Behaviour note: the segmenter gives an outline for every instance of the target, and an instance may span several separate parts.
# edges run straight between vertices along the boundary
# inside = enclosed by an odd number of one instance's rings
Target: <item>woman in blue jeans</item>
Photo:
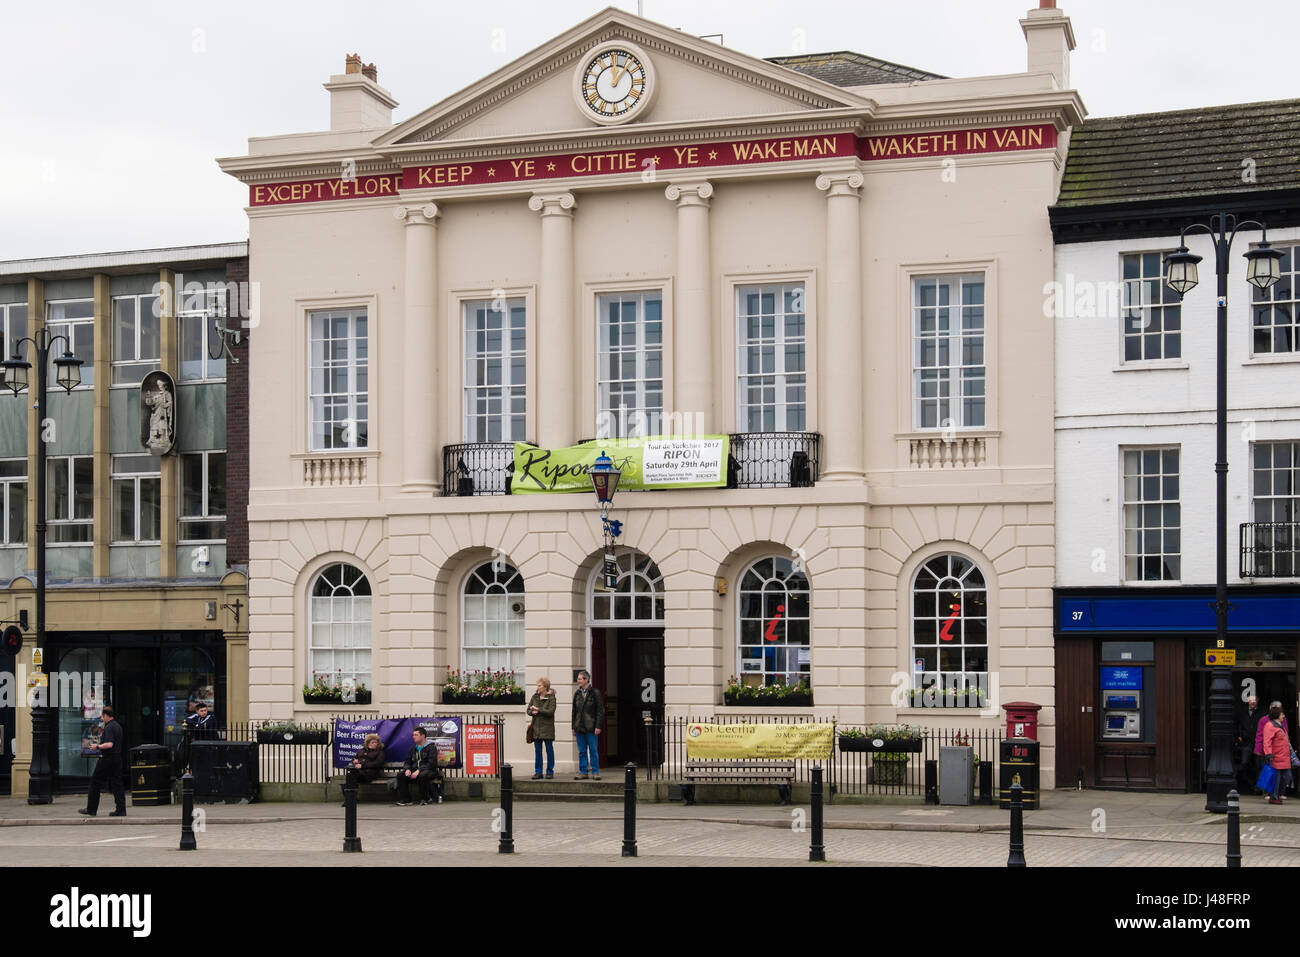
[[[531,724],[535,754],[535,772],[532,779],[543,779],[543,744],[546,752],[546,769],[545,778],[552,779],[554,774],[554,755],[556,696],[551,689],[549,678],[543,677],[537,681],[537,689],[529,702],[527,711],[531,718]]]

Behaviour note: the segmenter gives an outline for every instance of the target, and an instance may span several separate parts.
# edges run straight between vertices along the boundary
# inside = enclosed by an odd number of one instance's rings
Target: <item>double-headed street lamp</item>
[[[1215,600],[1217,648],[1227,648],[1227,495],[1227,301],[1230,248],[1238,232],[1247,226],[1261,229],[1261,243],[1243,254],[1247,262],[1247,282],[1263,290],[1279,281],[1282,252],[1268,246],[1265,224],[1250,220],[1239,223],[1232,213],[1219,213],[1211,216],[1209,224],[1195,223],[1182,229],[1179,249],[1165,257],[1165,284],[1182,296],[1198,284],[1197,266],[1202,257],[1189,253],[1184,239],[1190,231],[1206,231],[1214,242],[1217,285],[1217,399],[1216,422],[1216,583]],[[1232,752],[1234,724],[1234,697],[1229,666],[1215,666],[1209,694],[1210,752],[1207,768],[1206,811],[1227,813],[1229,793],[1235,786]]]
[[[43,325],[30,337],[25,337],[14,343],[14,355],[0,363],[3,385],[17,395],[29,386],[30,363],[21,359],[20,348],[28,343],[36,361],[36,389],[34,406],[39,431],[47,413],[47,372],[52,347],[62,339],[65,354],[53,359],[57,384],[69,393],[80,384],[82,360],[72,354],[70,341],[63,335],[53,336]],[[47,685],[32,710],[32,749],[28,791],[28,804],[48,804],[52,802],[52,774],[49,758],[52,718]],[[44,655],[45,643],[46,554],[46,444],[38,432],[36,482],[36,646]]]

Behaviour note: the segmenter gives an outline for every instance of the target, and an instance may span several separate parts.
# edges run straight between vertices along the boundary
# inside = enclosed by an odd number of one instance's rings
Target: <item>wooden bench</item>
[[[776,785],[781,803],[787,805],[792,803],[791,793],[795,775],[795,761],[738,759],[716,760],[688,760],[683,775],[682,794],[685,805],[693,805],[695,801],[695,785],[703,784],[735,785],[739,786]]]

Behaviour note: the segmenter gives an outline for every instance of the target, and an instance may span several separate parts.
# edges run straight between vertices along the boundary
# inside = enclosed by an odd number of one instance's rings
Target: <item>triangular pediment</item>
[[[584,115],[573,91],[575,74],[587,63],[593,50],[616,41],[634,45],[646,54],[657,85],[653,100],[644,111],[618,127],[631,132],[639,127],[686,126],[715,120],[775,116],[872,106],[870,100],[825,82],[610,7],[471,86],[398,125],[374,141],[378,148],[502,138],[524,138],[607,129]]]

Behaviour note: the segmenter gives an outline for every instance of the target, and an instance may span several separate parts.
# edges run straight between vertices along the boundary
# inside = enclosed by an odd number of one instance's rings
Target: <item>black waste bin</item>
[[[227,803],[257,800],[259,787],[258,745],[253,742],[239,742],[208,740],[194,740],[191,744],[190,767],[194,777],[195,799],[204,802],[223,801]]]
[[[1039,742],[1028,738],[1003,739],[1000,744],[999,797],[999,808],[1009,809],[1011,805],[1011,789],[1013,784],[1018,783],[1022,786],[1022,807],[1027,810],[1037,808],[1039,800]]]
[[[170,805],[172,797],[171,781],[172,775],[172,754],[168,747],[156,744],[143,744],[130,749],[130,786],[133,806],[147,806]]]

